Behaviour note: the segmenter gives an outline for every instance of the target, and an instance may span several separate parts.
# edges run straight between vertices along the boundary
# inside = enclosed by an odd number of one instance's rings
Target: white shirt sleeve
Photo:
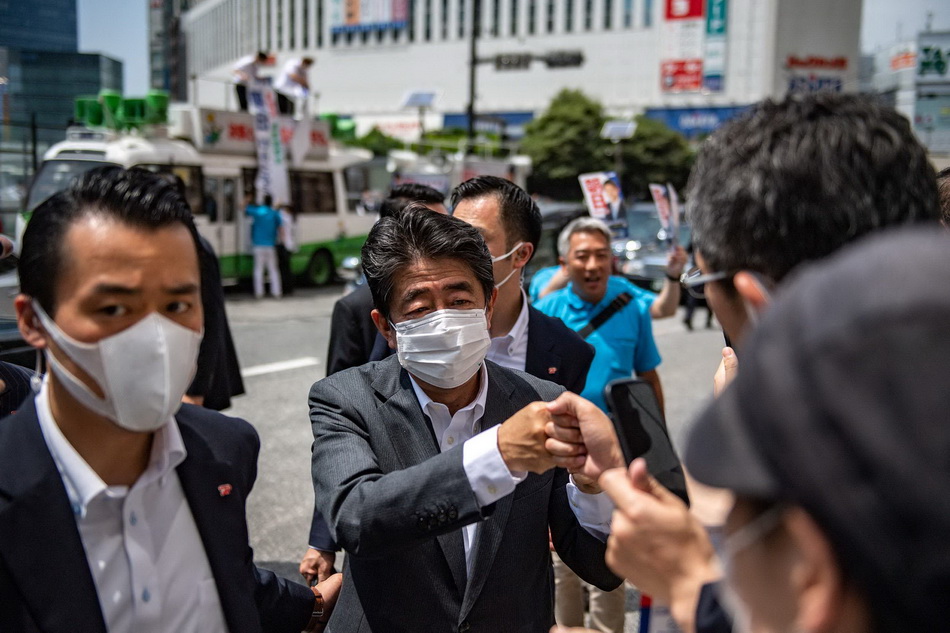
[[[505,463],[498,447],[497,435],[499,427],[497,425],[474,436],[463,443],[463,467],[479,506],[483,507],[491,504],[514,491],[516,485],[527,477],[527,472],[511,472]]]
[[[610,526],[614,505],[608,495],[602,492],[597,494],[588,494],[581,491],[575,484],[572,476],[566,487],[567,494],[571,509],[574,513],[580,525],[590,534],[601,541],[605,542],[610,533]]]

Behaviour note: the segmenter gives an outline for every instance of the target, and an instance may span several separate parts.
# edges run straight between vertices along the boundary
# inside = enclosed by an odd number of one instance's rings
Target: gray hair
[[[570,245],[571,237],[576,233],[601,233],[605,238],[609,246],[612,239],[612,233],[606,223],[601,220],[591,217],[584,216],[572,220],[561,232],[558,239],[558,252],[561,257],[567,257],[570,249]]]

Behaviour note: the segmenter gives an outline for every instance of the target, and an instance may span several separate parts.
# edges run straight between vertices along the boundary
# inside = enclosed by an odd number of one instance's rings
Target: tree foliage
[[[350,141],[347,144],[351,146],[367,149],[373,152],[374,156],[386,156],[390,150],[399,149],[404,148],[404,143],[398,139],[387,135],[378,128],[374,126],[371,130],[361,137],[357,139]]]
[[[607,119],[601,104],[577,90],[563,90],[554,98],[546,111],[527,126],[521,150],[533,159],[533,172],[529,180],[530,191],[561,199],[577,199],[582,196],[576,176],[584,172],[611,171],[615,169],[614,144],[600,137],[601,128]],[[658,121],[638,116],[635,136],[621,143],[623,165],[622,186],[627,197],[647,199],[649,182],[671,183],[682,191],[695,154],[684,138]]]

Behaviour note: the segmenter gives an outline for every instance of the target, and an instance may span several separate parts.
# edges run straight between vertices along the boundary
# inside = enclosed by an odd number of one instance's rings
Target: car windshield
[[[662,225],[658,215],[654,209],[647,210],[641,209],[629,209],[627,213],[628,225],[628,239],[635,240],[644,245],[656,244],[668,241],[669,237],[666,228]],[[685,247],[690,242],[690,230],[688,225],[681,220],[678,229],[678,242]]]
[[[64,189],[73,178],[92,169],[106,165],[113,165],[113,163],[102,161],[78,160],[50,160],[45,161],[33,180],[30,189],[26,207],[27,211],[32,211],[48,198]]]

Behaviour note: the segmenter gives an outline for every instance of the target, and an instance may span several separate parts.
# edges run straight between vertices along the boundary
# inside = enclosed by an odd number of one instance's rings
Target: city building
[[[0,2],[0,232],[11,230],[13,214],[18,211],[23,198],[24,186],[47,147],[65,138],[65,130],[74,114],[73,99],[78,96],[98,94],[101,89],[122,91],[122,62],[103,55],[78,52],[76,0],[33,0],[29,2]]]
[[[228,82],[230,68],[239,57],[262,49],[277,55],[277,69],[289,58],[310,55],[318,60],[311,73],[320,111],[354,116],[360,134],[374,126],[404,138],[418,137],[421,121],[426,128],[467,125],[471,25],[477,11],[481,27],[478,46],[476,113],[505,121],[515,130],[542,111],[561,88],[578,88],[602,102],[611,114],[625,116],[642,113],[659,118],[688,136],[701,136],[749,104],[764,98],[820,89],[858,91],[860,0],[510,0],[382,0],[371,3],[354,0],[205,0],[182,16],[190,69],[199,78],[190,88],[202,102],[224,107],[234,102]],[[434,104],[420,117],[417,109],[405,107],[408,94],[422,91],[435,92]],[[551,54],[562,63],[577,52],[584,58],[581,66],[551,63]]]
[[[188,78],[185,38],[180,26],[182,13],[198,5],[203,0],[149,0],[148,26],[149,48],[150,82],[152,88],[167,91],[173,100],[187,101]]]

